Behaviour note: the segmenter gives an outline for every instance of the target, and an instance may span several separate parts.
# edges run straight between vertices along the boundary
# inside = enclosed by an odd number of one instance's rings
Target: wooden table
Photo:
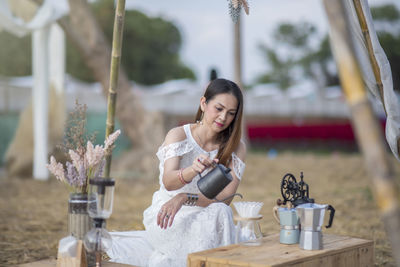
[[[349,237],[323,234],[323,250],[314,250],[312,251],[300,249],[298,244],[290,245],[279,244],[279,234],[275,234],[264,237],[260,246],[248,246],[241,244],[237,244],[189,254],[187,267],[223,267],[227,266],[234,267],[244,266],[253,267],[291,266],[302,267],[334,267],[338,266],[343,267],[374,266],[374,241]]]

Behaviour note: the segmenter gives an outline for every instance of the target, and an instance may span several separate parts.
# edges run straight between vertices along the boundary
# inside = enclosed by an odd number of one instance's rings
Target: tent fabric
[[[364,82],[370,93],[385,107],[387,115],[385,131],[386,139],[392,152],[399,162],[400,158],[397,144],[400,138],[400,106],[399,99],[396,95],[393,88],[392,74],[389,62],[379,42],[376,32],[374,28],[373,21],[367,0],[361,0],[362,9],[366,20],[373,48],[374,55],[377,61],[380,71],[383,87],[383,97],[381,97],[377,83],[374,75],[365,40],[354,5],[353,0],[346,0],[345,3],[348,14],[350,24],[350,28],[355,46],[356,54],[363,76]]]
[[[27,22],[20,18],[13,15],[7,0],[0,0],[0,27],[13,34],[17,36],[21,37],[35,30],[40,29],[54,22],[63,16],[69,13],[69,6],[67,0],[45,0],[41,6],[38,9],[31,21]]]

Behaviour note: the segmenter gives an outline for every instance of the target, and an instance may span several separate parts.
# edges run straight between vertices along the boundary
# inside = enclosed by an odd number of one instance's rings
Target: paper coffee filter
[[[262,202],[247,202],[241,201],[243,202],[233,202],[233,204],[239,216],[243,218],[251,218],[259,216],[259,212],[262,207],[264,203]]]

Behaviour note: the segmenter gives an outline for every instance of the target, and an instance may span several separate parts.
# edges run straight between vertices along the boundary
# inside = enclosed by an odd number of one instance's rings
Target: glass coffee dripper
[[[242,243],[245,245],[253,246],[257,246],[261,244],[262,237],[263,237],[259,223],[259,222],[262,218],[261,214],[259,217],[251,218],[243,218],[238,216],[234,218],[238,221],[236,230],[235,243]]]
[[[106,251],[112,246],[112,240],[110,235],[105,228],[105,220],[109,218],[112,212],[115,180],[110,178],[95,178],[89,180],[88,211],[89,215],[93,220],[94,226],[86,235],[84,242],[85,247],[88,252],[94,252],[96,256],[96,267],[101,265],[101,253]]]
[[[262,215],[258,214],[263,204],[262,202],[234,202],[233,204],[237,211],[238,215],[233,218],[237,221],[235,237],[235,243],[243,243],[244,245],[255,246],[260,245],[263,237],[260,226],[259,222],[262,218]]]

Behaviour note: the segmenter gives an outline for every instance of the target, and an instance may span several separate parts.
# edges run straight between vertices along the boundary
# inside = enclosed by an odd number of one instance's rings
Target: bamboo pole
[[[121,52],[123,31],[125,11],[125,0],[118,0],[115,12],[115,16],[113,32],[113,36],[111,57],[110,78],[109,86],[108,103],[107,110],[106,133],[106,138],[112,133],[114,132],[115,118],[115,110],[117,93],[118,83],[119,69],[121,56]],[[111,154],[106,157],[106,162],[104,174],[104,177],[109,177],[110,173],[112,155]]]
[[[362,8],[361,1],[359,0],[353,0],[353,1],[359,21],[361,29],[362,30],[368,52],[368,53],[373,71],[377,84],[382,102],[383,107],[386,115],[387,117],[387,112],[384,100],[384,91],[380,70],[378,63],[373,50],[373,47],[368,27],[364,13]],[[400,153],[400,139],[398,139],[397,142],[397,148]]]
[[[372,189],[385,226],[386,232],[392,247],[392,253],[396,261],[398,266],[400,266],[400,192],[395,180],[395,177],[387,155],[381,130],[367,97],[359,67],[355,57],[354,48],[350,36],[348,18],[346,15],[343,0],[324,0],[325,9],[328,16],[331,32],[331,41],[339,74],[346,99],[350,107],[353,127],[355,131],[357,139],[365,160],[367,170],[372,183]]]
[[[384,109],[385,110],[385,114],[387,115],[386,108],[383,99],[384,94],[383,91],[383,85],[381,77],[379,65],[378,66],[377,60],[374,54],[372,43],[367,23],[362,7],[361,2],[360,0],[353,0],[354,5],[360,25],[363,35],[368,52],[369,57],[373,71],[377,84]]]

